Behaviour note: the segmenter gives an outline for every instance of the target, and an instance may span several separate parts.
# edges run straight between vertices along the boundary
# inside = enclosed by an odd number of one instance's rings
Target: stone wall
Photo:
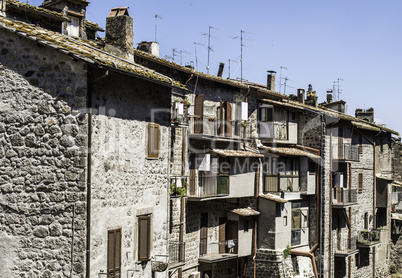
[[[0,277],[62,277],[70,275],[71,266],[74,277],[83,277],[85,262],[86,209],[86,173],[87,117],[76,110],[85,106],[86,83],[86,70],[84,64],[70,59],[57,52],[38,46],[33,42],[0,30],[0,135],[2,143],[0,149]]]

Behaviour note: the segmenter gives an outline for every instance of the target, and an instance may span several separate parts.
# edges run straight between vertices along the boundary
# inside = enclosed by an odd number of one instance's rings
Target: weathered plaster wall
[[[85,260],[86,208],[86,172],[87,118],[76,110],[85,106],[86,82],[86,68],[83,63],[75,62],[58,52],[37,46],[34,42],[16,36],[2,30],[0,36],[0,135],[2,143],[0,149],[0,277],[64,277],[70,275],[71,266],[74,277],[84,277]],[[75,206],[75,216],[73,216],[73,206]],[[73,259],[71,263],[71,250]]]

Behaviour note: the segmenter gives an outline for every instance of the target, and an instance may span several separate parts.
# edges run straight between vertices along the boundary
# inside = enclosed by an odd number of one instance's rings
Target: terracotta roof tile
[[[211,152],[211,154],[215,154],[224,157],[249,157],[253,158],[253,157],[257,158],[264,157],[262,154],[253,152],[251,151],[236,150],[222,149],[212,149]]]
[[[241,216],[255,216],[260,215],[260,212],[257,211],[249,207],[247,208],[240,208],[229,210],[231,212]]]
[[[307,151],[296,148],[286,147],[273,147],[262,145],[258,146],[261,150],[265,150],[272,154],[288,156],[303,156],[315,159],[320,159],[321,157],[315,154],[311,153]]]
[[[278,196],[278,195],[268,193],[266,194],[259,195],[259,197],[272,201],[279,203],[287,203],[288,201]]]

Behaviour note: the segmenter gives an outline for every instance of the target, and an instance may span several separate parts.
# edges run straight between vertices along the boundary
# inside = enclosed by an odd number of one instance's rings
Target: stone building
[[[172,97],[183,95],[184,86],[170,78],[106,52],[93,41],[81,40],[73,34],[61,35],[62,23],[81,2],[80,12],[85,12],[86,1],[57,1],[57,8],[52,1],[45,1],[43,6],[65,11],[64,5],[69,8],[65,14],[12,1],[6,1],[6,16],[0,16],[0,43],[1,147],[0,238],[1,244],[0,277],[77,277],[120,276],[127,273],[144,277],[165,277],[168,254],[168,231],[169,165],[171,137]],[[54,31],[33,24],[41,21],[60,28]],[[29,16],[22,21],[17,19],[19,7],[26,10]],[[133,41],[132,32],[126,32],[126,41]],[[121,16],[130,22],[127,8]],[[37,14],[40,21],[33,21]],[[85,23],[85,14],[81,19]]]

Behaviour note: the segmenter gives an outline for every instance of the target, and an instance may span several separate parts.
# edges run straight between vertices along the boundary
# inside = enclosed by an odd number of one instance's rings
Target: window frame
[[[260,107],[260,121],[263,122],[274,122],[274,107],[272,106],[262,106],[264,107]],[[267,112],[270,110],[270,113]],[[270,117],[267,116],[270,115]],[[264,114],[263,112],[264,110]]]
[[[137,221],[138,221],[137,225],[138,229],[138,248],[137,253],[138,257],[138,261],[145,262],[143,261],[148,261],[150,260],[151,246],[151,215],[140,215],[142,216],[137,216]],[[146,256],[142,256],[142,243],[141,245],[142,239],[142,221],[146,219],[146,236],[145,234],[146,239],[145,239],[147,243],[145,253],[146,251]]]
[[[112,229],[107,231],[107,273],[108,277],[113,277],[117,274],[121,275],[121,264],[122,236],[122,230],[123,229],[120,228],[116,229]],[[110,245],[110,240],[109,235],[113,233],[113,254],[110,253],[111,250],[109,249]],[[118,257],[118,267],[116,264],[116,260]],[[118,247],[117,240],[118,238],[119,240],[119,245]],[[120,250],[119,254],[117,254],[117,250]],[[113,265],[110,264],[111,261],[113,261]],[[114,256],[111,258],[112,254]]]
[[[148,123],[148,130],[147,151],[148,149],[147,156],[149,158],[159,158],[160,148],[160,125],[158,124],[152,123]],[[156,141],[156,147],[155,144],[155,139]]]

